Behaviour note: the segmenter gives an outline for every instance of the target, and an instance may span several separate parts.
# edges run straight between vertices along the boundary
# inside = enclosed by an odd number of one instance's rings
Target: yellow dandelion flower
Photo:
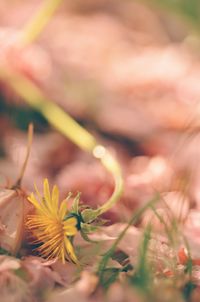
[[[44,181],[44,196],[42,197],[39,192],[35,185],[35,189],[37,194],[37,199],[33,193],[28,197],[29,202],[31,202],[35,208],[36,212],[32,215],[28,215],[26,224],[28,229],[31,233],[35,239],[34,242],[40,245],[37,249],[41,256],[49,259],[56,258],[60,259],[64,263],[66,259],[71,260],[76,263],[78,263],[70,238],[77,233],[77,218],[72,216],[73,217],[66,218],[69,213],[67,206],[66,199],[59,204],[59,192],[58,188],[55,184],[52,191],[52,195],[50,192],[49,185],[47,178]]]

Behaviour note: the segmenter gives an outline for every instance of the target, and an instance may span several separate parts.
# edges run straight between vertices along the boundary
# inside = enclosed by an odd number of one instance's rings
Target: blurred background
[[[200,174],[199,170],[200,148],[199,128],[200,124],[200,42],[199,38],[200,2],[196,0],[154,0],[150,1],[120,0],[84,0],[64,1],[36,40],[24,47],[19,47],[18,42],[20,36],[33,16],[40,8],[42,1],[32,0],[0,0],[0,70],[3,74],[8,70],[17,72],[33,82],[49,100],[58,104],[94,135],[101,143],[105,144],[118,159],[122,167],[125,184],[123,196],[119,204],[108,214],[112,221],[126,221],[134,209],[143,204],[152,197],[155,191],[161,192],[179,220],[185,220],[194,208],[198,210],[200,206]],[[95,206],[104,202],[113,191],[113,179],[97,161],[79,149],[50,126],[40,113],[32,109],[11,87],[10,83],[1,76],[0,87],[0,180],[2,186],[15,180],[19,172],[26,152],[27,130],[29,122],[34,122],[35,131],[31,154],[23,182],[23,187],[27,190],[32,190],[34,181],[40,188],[44,177],[48,177],[51,183],[57,183],[61,189],[63,196],[69,191],[82,191],[82,200]]]

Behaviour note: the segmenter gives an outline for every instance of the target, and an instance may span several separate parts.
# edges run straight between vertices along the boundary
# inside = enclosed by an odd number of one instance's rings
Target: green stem
[[[12,89],[32,107],[41,113],[47,120],[50,124],[74,143],[82,149],[90,153],[95,157],[100,160],[104,167],[113,175],[115,183],[115,187],[113,193],[107,202],[100,207],[94,210],[96,217],[107,211],[118,201],[121,196],[123,189],[123,180],[120,167],[116,160],[109,152],[106,148],[98,144],[96,140],[87,130],[82,127],[72,118],[57,105],[42,94],[42,93],[31,81],[24,77],[24,76],[4,71],[2,73],[0,70],[0,78],[9,83]]]
[[[44,28],[48,23],[58,8],[63,0],[46,0],[41,7],[37,13],[33,17],[30,22],[26,25],[24,30],[22,33],[20,41],[22,45],[26,45],[31,43],[35,40],[36,40],[39,35],[43,30]]]
[[[118,163],[112,155],[101,145],[97,145],[93,150],[93,154],[96,158],[100,159],[104,167],[113,175],[115,182],[115,188],[113,193],[109,200],[96,210],[98,216],[109,210],[115,203],[120,197],[123,191],[123,181],[122,176],[121,169]]]

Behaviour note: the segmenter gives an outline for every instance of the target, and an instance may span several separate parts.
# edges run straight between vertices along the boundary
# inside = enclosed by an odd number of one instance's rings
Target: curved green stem
[[[100,215],[109,210],[121,196],[123,189],[123,181],[122,176],[121,169],[118,163],[114,157],[102,146],[101,145],[97,145],[94,149],[93,151],[93,155],[97,158],[99,158],[106,169],[113,175],[115,183],[115,188],[113,193],[107,202],[97,209],[97,214]]]
[[[38,12],[33,17],[27,25],[25,26],[24,31],[22,31],[20,42],[22,45],[26,45],[31,43],[35,40],[36,40],[39,35],[43,30],[44,28],[48,23],[60,5],[63,0],[46,0],[40,8]]]
[[[0,72],[0,78],[8,82],[12,89],[32,107],[41,113],[47,120],[52,126],[64,135],[83,150],[93,154],[93,156],[100,160],[104,167],[113,175],[115,183],[114,191],[109,200],[100,207],[93,211],[96,217],[109,210],[119,199],[122,193],[123,189],[123,180],[120,167],[117,161],[110,153],[106,148],[98,144],[96,140],[87,130],[82,127],[72,118],[57,105],[42,94],[42,92],[29,80],[23,76],[17,74],[11,73],[5,72]]]

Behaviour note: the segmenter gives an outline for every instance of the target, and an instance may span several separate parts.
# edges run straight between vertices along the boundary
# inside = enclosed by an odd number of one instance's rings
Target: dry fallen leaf
[[[24,229],[24,199],[21,194],[14,190],[1,189],[0,194],[0,223],[3,227],[3,229],[0,233],[0,246],[5,249],[10,253],[15,254],[19,250],[21,243],[23,235]]]

